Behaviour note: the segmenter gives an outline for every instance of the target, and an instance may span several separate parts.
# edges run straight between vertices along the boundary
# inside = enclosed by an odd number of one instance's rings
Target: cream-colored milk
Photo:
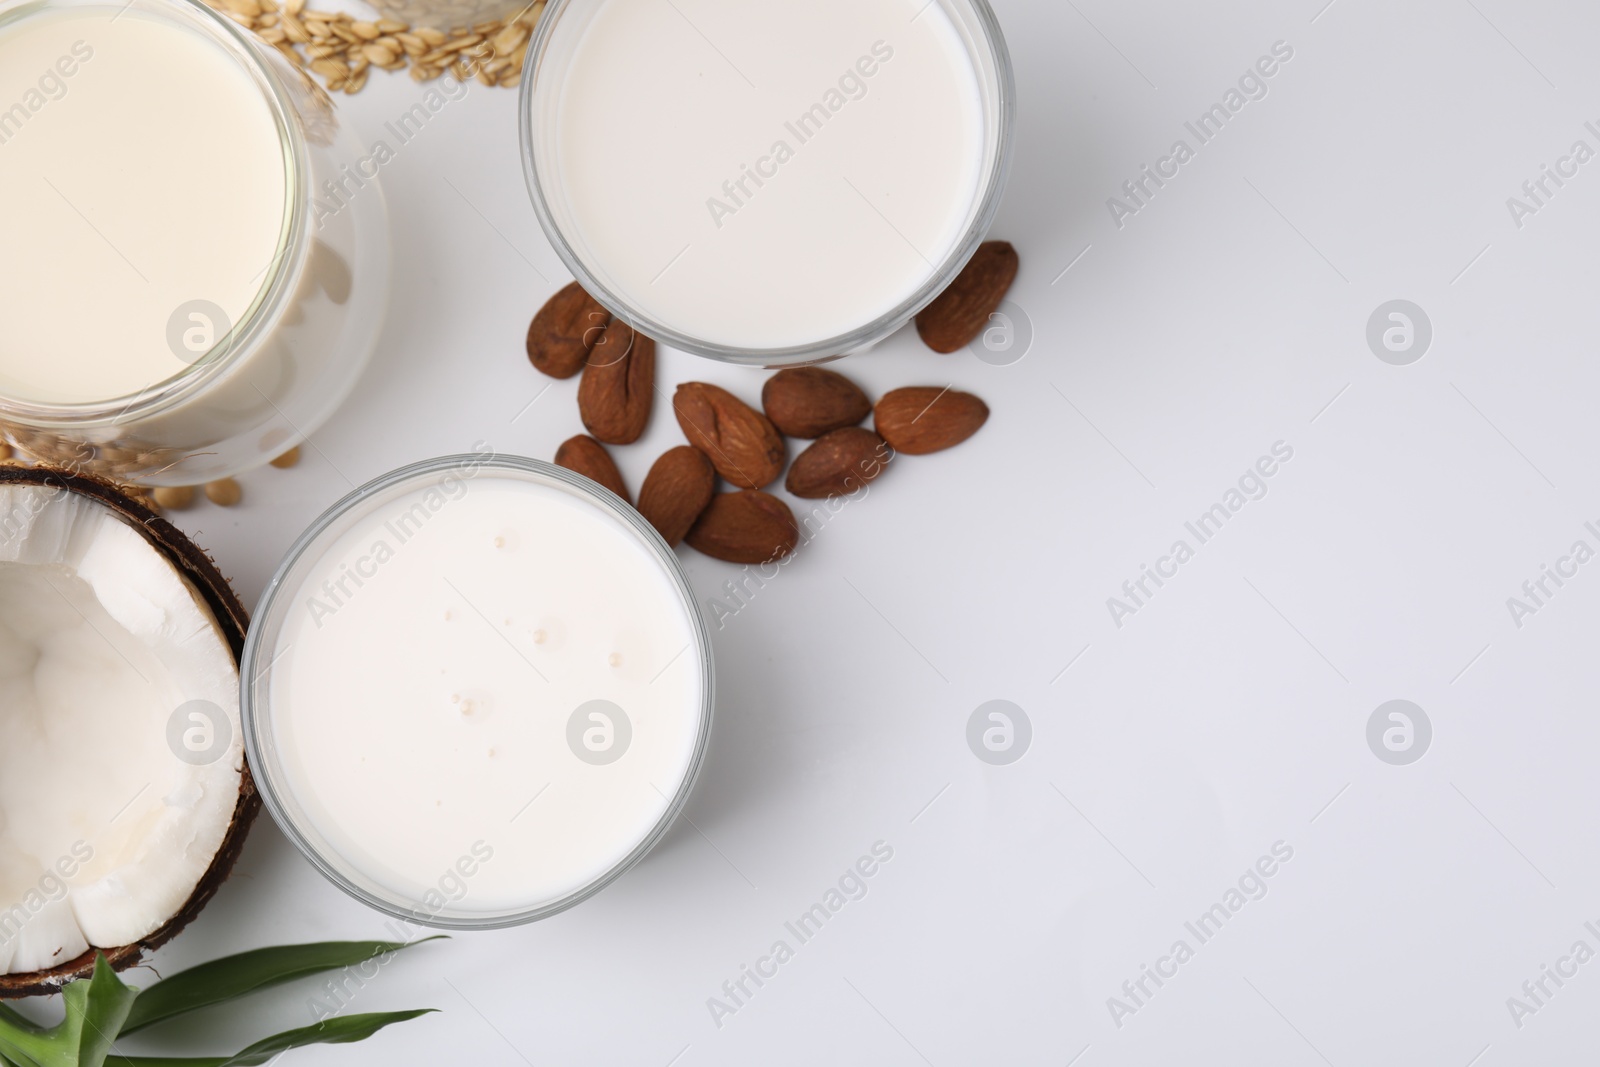
[[[129,396],[171,377],[189,365],[167,341],[173,313],[190,301],[209,300],[237,325],[258,297],[285,226],[285,159],[271,111],[241,64],[196,32],[118,6],[50,13],[0,27],[0,200],[5,212],[5,252],[0,258],[0,396],[45,403],[87,403]],[[189,362],[205,353],[201,332],[187,338]],[[185,329],[205,329],[205,323],[187,319]]]
[[[978,79],[956,28],[939,3],[921,0],[604,0],[571,44],[569,74],[549,110],[536,106],[534,123],[555,122],[556,130],[536,131],[536,143],[555,158],[540,165],[568,205],[579,256],[619,295],[653,318],[694,338],[735,346],[770,348],[820,341],[865,325],[902,302],[929,278],[965,233],[978,191],[984,132]]]
[[[378,509],[332,543],[296,587],[282,591],[291,606],[274,648],[262,648],[263,657],[277,657],[270,677],[272,717],[291,806],[300,808],[339,864],[434,915],[528,910],[561,899],[610,871],[650,834],[686,777],[697,749],[704,683],[688,610],[661,565],[609,514],[570,493],[483,472],[470,481],[450,476]],[[633,734],[620,759],[602,766],[580,759],[568,742],[569,719],[581,704],[606,699],[622,709]],[[585,719],[594,746],[606,748],[605,724]]]

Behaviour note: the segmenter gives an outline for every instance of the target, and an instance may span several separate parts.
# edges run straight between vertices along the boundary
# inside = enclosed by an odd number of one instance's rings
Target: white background
[[[646,862],[596,899],[545,923],[410,949],[357,996],[350,1010],[443,1009],[358,1046],[291,1053],[291,1063],[890,1064],[1557,1064],[1592,1058],[1600,962],[1590,962],[1519,1028],[1505,1002],[1600,921],[1593,634],[1600,617],[1600,562],[1589,564],[1519,630],[1505,602],[1600,519],[1595,343],[1600,161],[1589,164],[1519,230],[1505,202],[1600,119],[1593,49],[1600,13],[1579,3],[1462,0],[1139,3],[998,0],[1016,67],[1021,107],[1014,174],[993,235],[1016,243],[1024,266],[1010,298],[1032,322],[1032,348],[1009,367],[927,351],[911,330],[837,367],[870,389],[952,384],[985,397],[994,414],[977,438],[948,454],[901,458],[715,637],[720,697],[708,769],[684,819]],[[574,380],[549,387],[521,351],[528,318],[568,278],[536,224],[520,174],[514,92],[473,87],[383,169],[397,251],[394,302],[371,373],[294,469],[248,475],[245,505],[180,516],[251,604],[297,532],[352,486],[407,462],[484,442],[543,459],[579,427]],[[263,817],[236,875],[192,929],[155,959],[162,971],[269,942],[384,936],[384,921],[324,883]],[[879,839],[895,854],[854,901],[719,1030],[706,1004]],[[1105,202],[1176,139],[1278,40],[1295,53],[1224,131],[1119,230]],[[1294,458],[1121,629],[1105,604],[1279,440]],[[1106,1001],[1159,957],[1278,840],[1294,858],[1120,1028]],[[964,739],[968,716],[989,699],[1014,700],[1032,720],[1032,748],[1010,767],[980,763]],[[1433,722],[1432,747],[1409,767],[1381,763],[1365,742],[1368,716],[1389,699],[1414,700]],[[1367,317],[1395,297],[1425,308],[1435,337],[1419,363],[1392,367],[1367,348]],[[215,1053],[230,1037],[312,1022],[304,984],[251,1001],[182,1051]],[[419,95],[410,79],[378,75],[342,112],[368,142]],[[763,376],[664,351],[660,384],[711,379],[754,401]],[[643,443],[616,452],[631,486],[680,431],[660,409]],[[702,602],[738,569],[681,549]]]

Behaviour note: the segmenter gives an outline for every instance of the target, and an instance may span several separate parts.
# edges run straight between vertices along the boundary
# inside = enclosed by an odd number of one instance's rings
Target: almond
[[[709,460],[698,449],[683,444],[667,451],[652,466],[641,488],[638,510],[671,546],[677,546],[704,511],[714,495],[716,474]]]
[[[762,564],[791,555],[798,542],[799,527],[789,507],[777,498],[756,489],[737,492],[716,494],[687,535],[687,543],[702,553],[724,561],[745,564]]]
[[[568,439],[557,450],[554,461],[558,465],[588,478],[614,493],[625,501],[631,501],[624,482],[613,459],[602,445],[592,437],[580,434]]]
[[[949,448],[969,438],[983,425],[989,414],[988,406],[978,397],[946,387],[907,387],[892,391],[880,399],[875,408],[875,426],[878,434],[898,453],[925,454]]]
[[[590,349],[578,391],[579,412],[584,425],[595,438],[608,444],[631,444],[644,433],[653,406],[656,346],[654,341],[637,333],[621,318],[613,318]]]
[[[1011,244],[1002,240],[983,243],[950,285],[918,314],[915,321],[918,332],[926,344],[937,352],[951,353],[967,345],[981,333],[1009,289],[1018,271],[1019,257]]]
[[[688,441],[704,453],[723,477],[740,488],[759,489],[775,481],[782,472],[786,456],[784,441],[771,421],[765,416],[720,387],[700,382],[687,382],[678,387],[672,402],[678,421]]]
[[[560,379],[570,378],[582,369],[589,353],[611,319],[611,315],[574,281],[552,296],[533,318],[528,331],[526,345],[529,359],[537,369],[550,376]]]
[[[819,438],[835,430],[859,424],[871,412],[871,402],[863,391],[846,377],[835,372],[814,367],[783,369],[768,379],[763,388],[762,403],[766,414],[779,431],[791,437],[810,439]]]
[[[861,427],[850,426],[825,434],[801,453],[791,466],[786,481],[786,489],[797,497],[814,499],[851,494],[876,478],[884,471],[891,454],[886,442],[876,433]]]

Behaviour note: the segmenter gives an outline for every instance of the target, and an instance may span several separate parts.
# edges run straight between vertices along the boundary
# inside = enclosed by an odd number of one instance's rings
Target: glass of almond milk
[[[249,762],[268,811],[317,869],[358,900],[408,921],[446,928],[491,928],[532,921],[574,906],[621,876],[662,838],[685,804],[705,756],[712,722],[714,681],[709,636],[676,555],[634,509],[596,483],[551,464],[483,451],[422,462],[379,478],[332,506],[291,548],[257,608],[242,660],[241,712]]]
[[[591,295],[648,336],[690,352],[729,362],[767,366],[809,362],[865,349],[900,327],[948,285],[984,237],[997,209],[1009,162],[1014,88],[1007,48],[986,0],[550,0],[527,58],[520,101],[524,167],[536,213],[558,254]]]
[[[34,0],[0,4],[0,196],[8,206],[5,256],[0,258],[0,425],[12,442],[36,457],[150,484],[193,484],[235,473],[281,454],[319,426],[350,391],[373,346],[387,303],[389,256],[385,206],[372,165],[339,122],[327,95],[272,48],[194,0]]]

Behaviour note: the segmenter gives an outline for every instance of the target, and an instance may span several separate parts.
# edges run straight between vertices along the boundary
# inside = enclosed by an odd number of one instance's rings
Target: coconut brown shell
[[[0,484],[54,487],[95,499],[125,519],[194,586],[213,615],[237,663],[242,655],[248,623],[247,611],[211,558],[176,527],[128,494],[124,488],[98,477],[44,466],[0,465]],[[58,993],[68,982],[91,977],[96,956],[102,953],[117,972],[135,965],[148,953],[168,942],[194,920],[229,876],[243,848],[248,831],[262,806],[247,764],[242,772],[239,798],[226,835],[209,868],[179,912],[151,934],[137,943],[111,948],[93,948],[74,959],[42,971],[0,975],[0,1000]]]

